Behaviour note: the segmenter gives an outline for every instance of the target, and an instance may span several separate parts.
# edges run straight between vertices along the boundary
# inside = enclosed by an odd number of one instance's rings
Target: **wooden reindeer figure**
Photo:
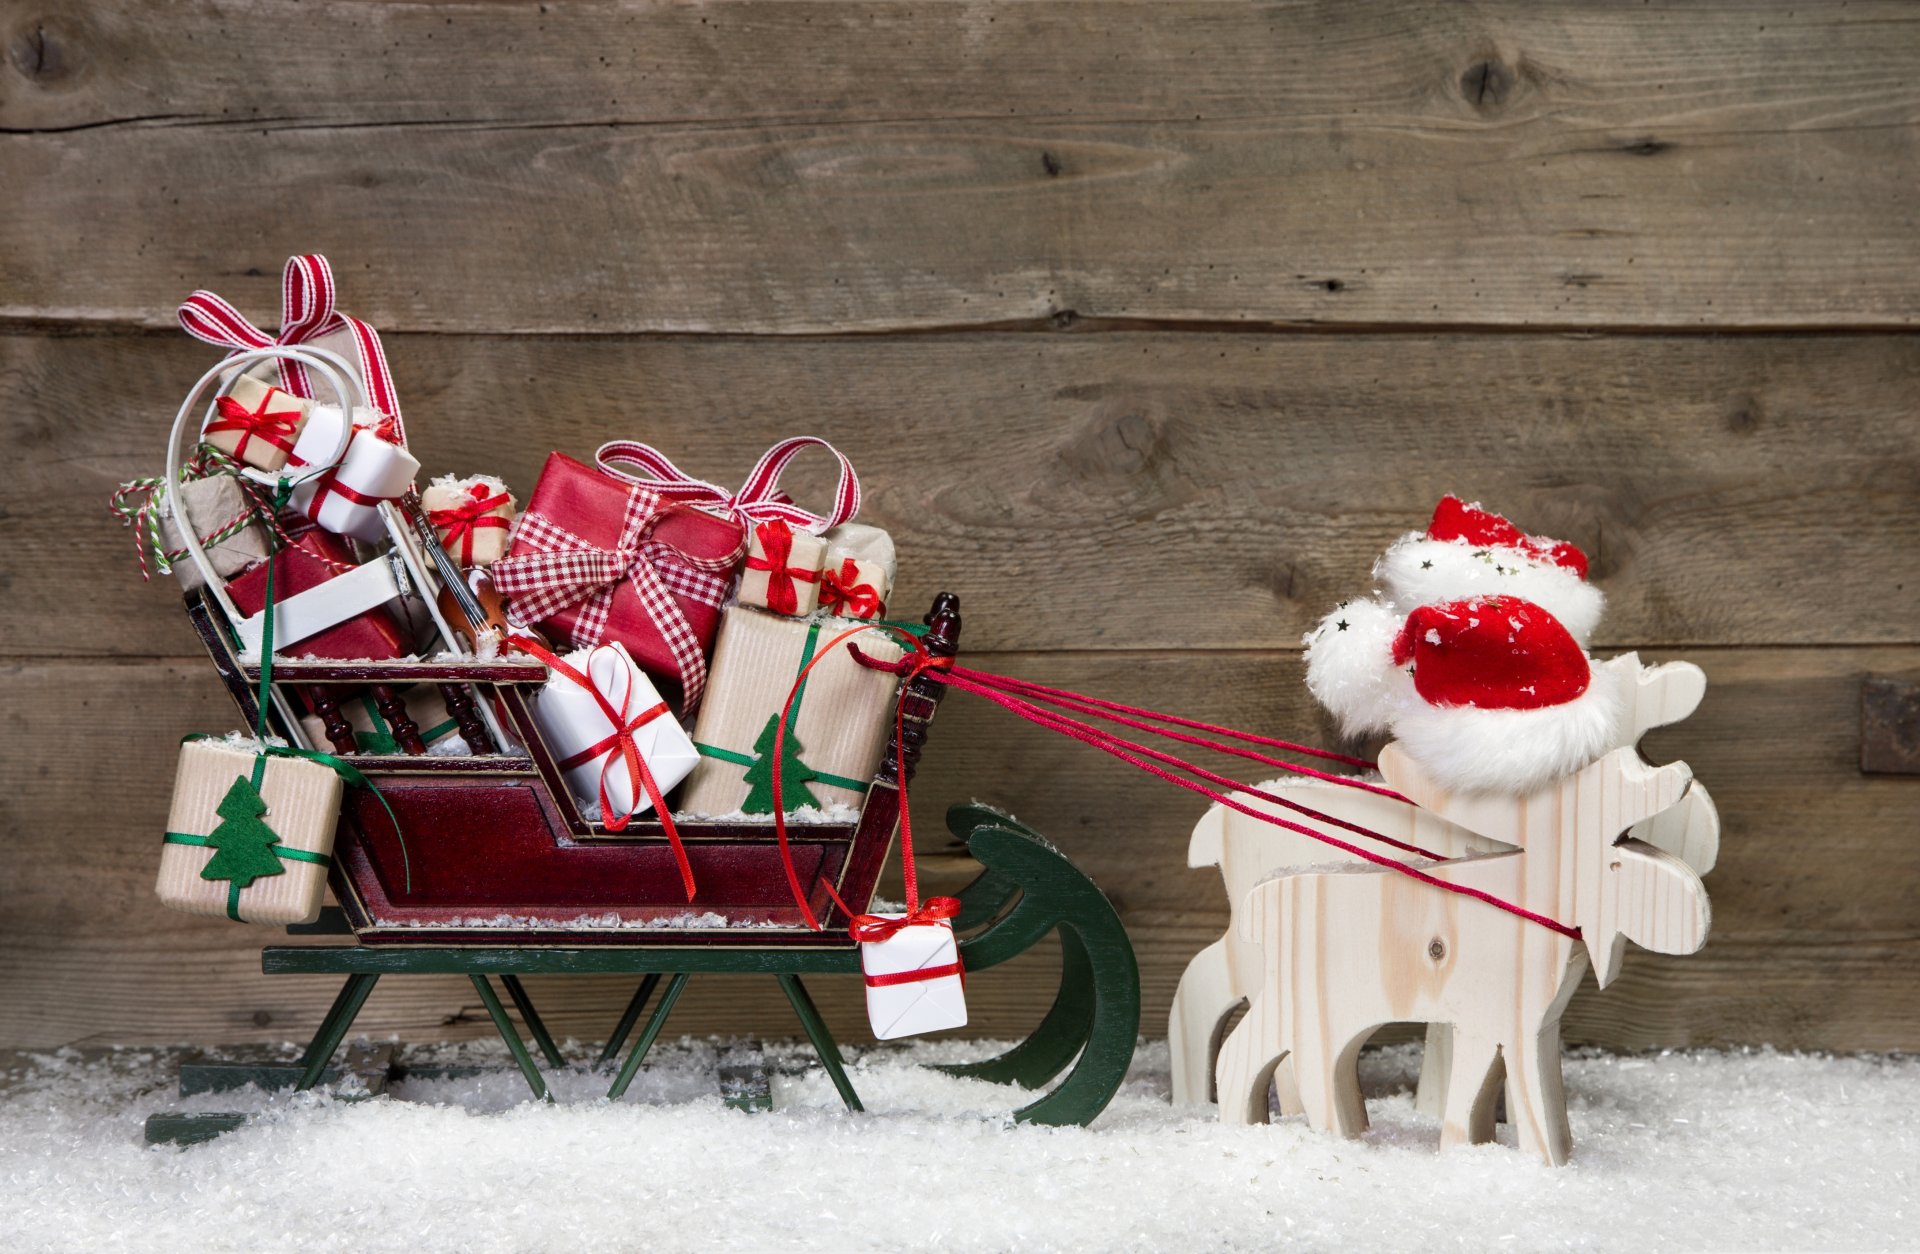
[[[1220,868],[1231,911],[1227,932],[1192,958],[1178,984],[1168,1020],[1174,1104],[1203,1104],[1210,1100],[1219,1040],[1232,1013],[1250,997],[1260,981],[1260,948],[1239,936],[1239,906],[1253,885],[1288,868],[1358,860],[1340,850],[1215,803],[1192,831],[1189,866]],[[1393,798],[1307,777],[1294,777],[1265,785],[1266,789],[1321,812],[1451,858],[1497,850],[1501,843]],[[1624,695],[1620,746],[1635,746],[1648,730],[1683,720],[1697,707],[1705,691],[1705,675],[1690,662],[1644,667],[1634,652],[1600,664]],[[1710,794],[1696,781],[1680,804],[1634,826],[1631,835],[1683,859],[1701,876],[1711,870],[1717,857],[1719,824]],[[1417,1108],[1438,1118],[1444,1109],[1452,1031],[1443,1023],[1429,1027],[1417,1098]],[[1274,1076],[1282,1113],[1301,1114],[1288,1069]],[[1254,808],[1280,811],[1260,798],[1240,793],[1235,799]]]
[[[1282,1059],[1290,1059],[1300,1102],[1312,1126],[1356,1137],[1367,1125],[1356,1072],[1359,1049],[1380,1025],[1402,1021],[1451,1024],[1455,1030],[1442,1145],[1492,1140],[1496,1066],[1504,1062],[1508,1115],[1522,1144],[1556,1166],[1565,1163],[1571,1143],[1560,1076],[1559,1018],[1580,979],[1582,949],[1603,988],[1617,975],[1627,940],[1658,952],[1691,954],[1705,942],[1709,920],[1708,900],[1697,874],[1680,859],[1621,833],[1682,801],[1692,777],[1684,763],[1651,768],[1630,748],[1616,749],[1574,775],[1524,798],[1448,795],[1432,784],[1395,744],[1379,760],[1387,784],[1445,820],[1517,847],[1426,867],[1434,876],[1579,930],[1578,939],[1493,905],[1373,866],[1285,874],[1255,886],[1242,904],[1241,934],[1263,950],[1262,977],[1247,1014],[1222,1047],[1217,1073],[1222,1119],[1238,1123],[1266,1121],[1268,1085]]]

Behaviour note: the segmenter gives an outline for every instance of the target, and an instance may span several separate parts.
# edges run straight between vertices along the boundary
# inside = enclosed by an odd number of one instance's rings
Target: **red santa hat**
[[[1396,740],[1440,783],[1457,791],[1525,794],[1583,767],[1616,744],[1620,702],[1611,670],[1596,668],[1565,626],[1541,606],[1513,596],[1491,596],[1418,607],[1409,614],[1391,646],[1393,663],[1412,667],[1412,686],[1420,701],[1391,721]]]
[[[1441,499],[1425,532],[1411,532],[1390,547],[1375,566],[1374,575],[1386,585],[1396,605],[1403,609],[1477,596],[1510,595],[1529,601],[1553,614],[1582,647],[1590,639],[1604,608],[1604,595],[1586,580],[1589,561],[1575,545],[1548,537],[1528,535],[1504,517],[1450,495]]]

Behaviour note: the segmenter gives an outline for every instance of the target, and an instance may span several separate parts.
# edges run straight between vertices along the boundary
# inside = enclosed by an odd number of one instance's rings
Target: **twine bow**
[[[397,443],[406,444],[400,408],[380,336],[369,324],[336,311],[336,291],[330,266],[324,255],[310,254],[290,257],[283,270],[283,311],[279,333],[269,335],[240,314],[229,302],[211,291],[196,290],[178,307],[178,319],[183,329],[201,341],[236,352],[277,346],[288,347],[302,345],[343,327],[354,337],[356,360],[372,406],[392,419]],[[307,366],[297,361],[279,360],[281,388],[294,396],[311,399],[316,395]]]
[[[492,512],[511,501],[510,495],[505,492],[489,495],[493,491],[486,484],[477,482],[468,486],[469,500],[451,507],[429,511],[427,516],[430,523],[440,531],[443,546],[460,546],[459,562],[463,566],[472,566],[475,532],[481,528],[507,529],[510,525],[509,520]]]
[[[162,476],[136,478],[120,485],[110,497],[108,509],[133,530],[143,581],[150,581],[149,556],[160,574],[170,573],[174,564],[188,556],[186,547],[169,548],[161,520],[166,492]],[[211,444],[201,444],[182,469],[182,482],[197,481],[218,474],[232,475],[244,498],[241,511],[200,536],[202,546],[213,547],[239,534],[255,521],[265,520],[276,535],[284,537],[259,484],[238,475],[239,465],[226,453]]]

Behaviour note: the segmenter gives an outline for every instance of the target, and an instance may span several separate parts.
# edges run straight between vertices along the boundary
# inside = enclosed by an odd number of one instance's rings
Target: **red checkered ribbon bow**
[[[392,418],[399,445],[406,444],[397,395],[378,333],[369,324],[336,311],[335,286],[329,263],[324,256],[312,254],[290,257],[283,271],[283,311],[279,334],[270,335],[239,314],[229,302],[210,291],[196,290],[178,307],[179,323],[188,333],[205,342],[237,351],[304,344],[345,326],[353,335],[360,372],[373,407]],[[283,358],[279,363],[282,389],[303,399],[317,396],[306,366]]]
[[[861,507],[861,488],[850,460],[822,438],[804,436],[786,439],[767,449],[738,491],[730,493],[718,485],[689,477],[653,446],[634,441],[614,441],[603,445],[596,454],[600,468],[655,492],[672,502],[693,505],[741,520],[744,528],[775,520],[815,534],[853,519]],[[821,447],[837,459],[840,470],[832,512],[824,516],[797,506],[779,487],[780,476],[799,454],[812,447]]]
[[[675,658],[683,690],[683,709],[696,709],[706,681],[706,663],[699,642],[674,596],[719,608],[724,603],[733,570],[745,549],[745,539],[732,553],[716,558],[697,558],[650,536],[679,507],[660,493],[642,486],[629,490],[619,539],[613,550],[601,549],[537,511],[522,514],[513,537],[535,551],[500,558],[492,568],[494,587],[512,600],[518,620],[537,623],[577,603],[585,603],[570,632],[575,647],[593,647],[603,640],[613,596],[623,581],[631,582],[645,611]]]

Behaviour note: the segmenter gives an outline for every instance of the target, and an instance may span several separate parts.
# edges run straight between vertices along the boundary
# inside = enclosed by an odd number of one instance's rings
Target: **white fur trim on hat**
[[[1344,733],[1355,736],[1386,729],[1396,716],[1421,704],[1408,671],[1392,662],[1392,643],[1401,626],[1402,616],[1379,600],[1356,600],[1337,607],[1306,635],[1306,681],[1310,691],[1335,718]]]
[[[1404,613],[1423,605],[1495,595],[1512,595],[1540,606],[1556,617],[1579,644],[1586,647],[1604,611],[1604,594],[1571,570],[1512,548],[1477,546],[1466,540],[1432,540],[1421,532],[1410,532],[1394,543],[1376,563],[1373,575],[1387,586],[1396,607]]]
[[[1622,703],[1618,675],[1613,668],[1594,666],[1588,690],[1568,703],[1533,709],[1484,709],[1476,707],[1419,705],[1393,721],[1395,739],[1435,782],[1452,791],[1525,795],[1580,769],[1619,744]]]

